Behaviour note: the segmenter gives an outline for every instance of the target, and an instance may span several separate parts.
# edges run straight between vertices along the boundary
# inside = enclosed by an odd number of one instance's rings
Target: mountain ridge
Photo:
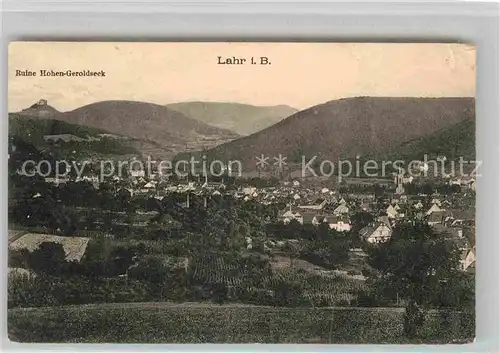
[[[297,112],[297,109],[284,104],[265,106],[259,106],[235,102],[219,102],[197,101],[170,103],[167,107],[180,112],[187,116],[211,125],[222,128],[226,128],[239,134],[245,136],[256,132],[268,127]]]
[[[160,145],[162,149],[161,153],[164,157],[174,155],[180,151],[201,148],[210,148],[221,142],[226,142],[240,136],[226,129],[217,128],[188,117],[180,113],[157,104],[144,102],[121,100],[111,100],[91,103],[70,111],[60,112],[49,106],[46,101],[42,100],[40,102],[18,113],[22,116],[42,118],[50,118],[44,113],[35,114],[37,111],[41,112],[47,110],[54,111],[54,115],[49,117],[74,124],[105,130],[110,133],[122,135],[138,139],[152,141]]]
[[[468,118],[475,119],[475,99],[468,97],[421,98],[412,97],[356,97],[329,101],[300,111],[268,128],[250,135],[218,146],[207,152],[210,158],[220,158],[228,160],[240,160],[243,164],[255,166],[255,156],[266,155],[272,158],[281,154],[291,161],[300,162],[300,156],[310,157],[316,155],[322,159],[332,160],[388,151],[407,141],[427,135]]]

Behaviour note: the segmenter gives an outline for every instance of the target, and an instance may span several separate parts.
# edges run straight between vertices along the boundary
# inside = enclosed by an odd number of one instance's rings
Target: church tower
[[[397,185],[396,189],[395,194],[399,195],[404,194],[405,191],[403,185],[403,174],[400,170],[396,176],[395,179],[395,184]]]

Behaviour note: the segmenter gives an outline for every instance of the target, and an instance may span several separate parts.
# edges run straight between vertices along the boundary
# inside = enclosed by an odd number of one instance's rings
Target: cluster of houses
[[[342,198],[338,201],[338,203],[333,210],[326,210],[326,206],[337,202],[334,196],[328,201],[322,197],[310,204],[301,204],[294,206],[290,204],[288,209],[281,212],[277,218],[286,225],[292,221],[296,221],[302,225],[309,224],[316,226],[324,223],[328,225],[330,229],[334,229],[337,231],[342,232],[351,231],[351,226],[349,216],[349,208],[346,201]]]
[[[457,243],[463,250],[462,268],[466,271],[474,267],[475,259],[475,214],[474,210],[461,210],[444,195],[404,195],[404,184],[412,182],[410,178],[399,176],[395,181],[398,185],[393,193],[384,197],[382,203],[380,198],[376,199],[372,193],[347,193],[340,195],[337,191],[324,187],[305,186],[300,179],[281,182],[278,186],[260,188],[253,186],[228,187],[223,179],[219,182],[213,182],[201,177],[197,181],[187,180],[180,180],[170,182],[156,178],[146,178],[143,170],[131,171],[125,187],[122,178],[115,176],[114,180],[121,185],[116,191],[126,192],[132,195],[147,195],[160,199],[171,193],[186,193],[186,206],[189,207],[189,195],[212,197],[225,195],[246,201],[252,200],[266,205],[279,203],[289,205],[278,214],[278,220],[286,224],[296,220],[299,224],[318,226],[326,223],[329,228],[341,232],[350,232],[354,228],[351,219],[355,213],[364,211],[373,216],[374,221],[359,231],[360,238],[369,243],[377,243],[389,240],[396,222],[415,217],[423,219],[439,233]],[[473,189],[475,184],[466,177],[456,181],[463,189]],[[86,176],[81,179],[92,182],[96,188],[99,184],[97,176]]]
[[[473,271],[475,266],[476,249],[475,244],[475,215],[474,210],[464,210],[455,208],[451,202],[442,196],[434,195],[429,203],[428,197],[418,196],[414,197],[394,194],[392,199],[381,205],[372,199],[365,202],[353,199],[346,201],[343,197],[333,203],[320,199],[316,203],[305,205],[290,206],[279,214],[279,219],[285,224],[290,223],[293,219],[301,224],[309,224],[315,226],[325,223],[332,229],[342,232],[348,232],[353,228],[350,219],[355,212],[369,212],[373,217],[373,221],[359,231],[359,236],[362,240],[373,244],[387,241],[391,238],[396,222],[408,220],[410,216],[425,220],[433,229],[437,233],[445,237],[450,244],[455,243],[462,252],[461,267],[464,271]]]

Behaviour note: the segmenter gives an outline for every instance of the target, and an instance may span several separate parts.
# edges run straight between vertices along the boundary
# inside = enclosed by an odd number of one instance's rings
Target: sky
[[[186,43],[40,42],[14,42],[9,45],[8,82],[8,111],[14,112],[28,107],[40,99],[47,99],[49,104],[61,111],[68,111],[94,102],[108,100],[132,100],[163,104],[186,101],[206,101],[237,102],[264,106],[284,104],[301,109],[335,99],[358,96],[475,97],[475,50],[473,46],[461,44],[410,43]],[[104,70],[106,77],[40,77],[39,73],[41,69],[59,71]],[[217,63],[219,57],[247,58],[247,63],[240,65],[222,65]],[[28,70],[38,72],[36,77],[16,76],[16,70]],[[258,62],[261,56],[266,56],[271,64],[249,64],[251,56]]]

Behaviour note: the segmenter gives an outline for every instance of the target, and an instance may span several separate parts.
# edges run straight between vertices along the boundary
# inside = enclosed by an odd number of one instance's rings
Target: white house
[[[257,188],[255,187],[244,187],[242,190],[242,192],[246,195],[250,195],[256,192],[257,190]]]
[[[313,204],[307,205],[299,205],[298,207],[302,209],[320,210],[324,208],[326,206],[327,202],[327,200],[323,199],[317,199]]]
[[[328,224],[330,228],[340,232],[346,232],[351,230],[351,225],[349,219],[346,217],[327,215],[326,217],[325,215],[323,222],[329,223]]]
[[[475,189],[476,183],[476,181],[474,177],[470,176],[469,177],[465,176],[460,178],[452,179],[449,181],[449,185],[454,185],[465,186],[471,189]]]
[[[437,212],[444,211],[436,204],[432,204],[432,205],[426,213],[426,215],[429,215],[435,212]]]
[[[130,176],[133,177],[144,177],[145,175],[145,171],[143,170],[130,170]]]
[[[281,217],[284,219],[284,223],[287,224],[293,219],[297,220],[300,224],[311,224],[315,226],[318,226],[324,223],[328,224],[330,229],[334,229],[340,232],[349,231],[351,228],[351,226],[349,218],[345,216],[325,215],[315,213],[310,211],[302,212],[294,212],[290,210],[284,213]]]
[[[303,223],[303,218],[301,214],[301,213],[294,211],[290,208],[284,212],[279,216],[280,220],[282,220],[284,224],[287,224],[294,220],[298,221],[299,223]]]
[[[445,211],[441,210],[435,212],[429,213],[427,214],[428,218],[427,217],[427,222],[429,225],[444,224],[446,220],[450,213]]]
[[[408,184],[413,182],[414,178],[414,177],[410,175],[411,176],[403,176],[402,181],[403,184]]]
[[[375,225],[364,227],[360,232],[360,236],[366,241],[370,243],[377,243],[384,242],[390,239],[392,233],[392,229],[384,223],[380,223]]]
[[[470,267],[475,265],[476,256],[475,254],[476,250],[474,246],[473,248],[466,250],[462,253],[462,256],[460,262],[461,268],[463,271],[467,271]]]
[[[390,218],[396,218],[398,215],[399,214],[395,208],[391,205],[389,205],[386,210],[387,216]]]
[[[431,202],[431,204],[435,204],[439,206],[441,206],[441,201],[439,199],[435,198],[433,198]]]
[[[346,214],[349,213],[349,208],[344,204],[346,203],[341,203],[334,209],[333,213],[336,215]]]

